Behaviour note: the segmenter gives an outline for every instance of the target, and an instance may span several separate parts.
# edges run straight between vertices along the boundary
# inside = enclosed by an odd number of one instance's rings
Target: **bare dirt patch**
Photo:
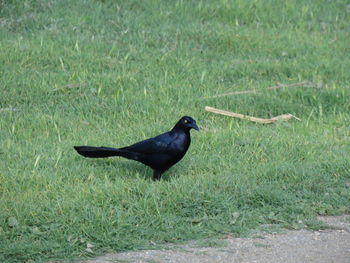
[[[291,230],[287,230],[280,234],[262,233],[250,238],[237,238],[229,237],[225,239],[225,245],[218,247],[198,247],[195,241],[182,246],[177,246],[171,249],[134,251],[122,253],[109,254],[89,260],[87,263],[108,263],[112,262],[137,263],[158,263],[162,262],[201,263],[213,263],[217,262],[224,263],[232,262],[249,263],[257,262],[262,263],[271,263],[275,262],[292,263],[308,262],[327,263],[350,263],[350,216],[345,216],[327,217],[318,218],[327,224],[332,228],[318,231],[300,230],[295,231]]]

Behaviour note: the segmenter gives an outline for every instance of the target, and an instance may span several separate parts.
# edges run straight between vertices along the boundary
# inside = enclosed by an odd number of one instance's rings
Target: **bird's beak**
[[[196,123],[192,123],[191,126],[192,128],[198,131],[200,130]]]

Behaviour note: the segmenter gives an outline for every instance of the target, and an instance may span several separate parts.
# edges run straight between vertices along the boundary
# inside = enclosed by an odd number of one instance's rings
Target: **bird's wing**
[[[168,154],[172,153],[173,149],[172,150],[171,144],[174,140],[174,136],[173,136],[168,132],[163,134],[162,134],[152,138],[144,140],[129,146],[120,149],[139,153],[144,154],[149,154],[164,153]]]

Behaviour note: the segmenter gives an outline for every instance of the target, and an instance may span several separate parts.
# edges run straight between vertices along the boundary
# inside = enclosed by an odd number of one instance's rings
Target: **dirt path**
[[[286,263],[301,263],[305,262],[330,263],[350,263],[350,216],[339,216],[335,217],[324,217],[318,218],[334,228],[320,231],[312,231],[304,230],[292,231],[288,230],[281,234],[260,234],[259,237],[249,238],[234,238],[230,237],[226,239],[227,243],[224,247],[205,247],[199,248],[192,244],[181,246],[168,250],[149,250],[110,254],[90,260],[86,263],[108,263],[112,262],[135,263],[158,263],[165,262],[188,263],[233,263],[237,262],[242,263],[275,263],[279,262]]]

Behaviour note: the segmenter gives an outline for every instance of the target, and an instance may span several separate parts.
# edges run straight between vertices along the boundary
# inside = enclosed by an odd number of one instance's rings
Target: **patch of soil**
[[[199,247],[193,242],[186,245],[164,250],[152,250],[134,251],[122,253],[109,254],[92,259],[85,263],[109,263],[113,262],[134,263],[160,263],[164,262],[185,263],[232,263],[236,262],[243,263],[272,263],[276,262],[291,263],[313,262],[322,263],[350,263],[350,216],[343,215],[334,217],[320,217],[319,219],[332,228],[318,231],[300,230],[287,230],[283,233],[276,234],[266,233],[259,233],[258,237],[244,238],[239,238],[227,237],[225,246],[217,247]]]

